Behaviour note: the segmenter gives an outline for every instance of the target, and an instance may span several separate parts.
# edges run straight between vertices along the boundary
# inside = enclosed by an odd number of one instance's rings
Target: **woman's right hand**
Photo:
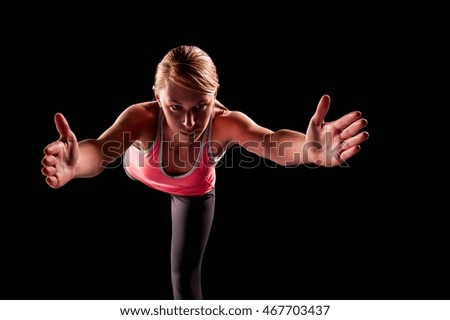
[[[54,119],[56,128],[60,135],[59,139],[47,145],[43,151],[45,155],[41,162],[43,166],[41,170],[42,174],[46,177],[45,180],[48,185],[53,188],[59,188],[63,186],[75,176],[77,162],[79,155],[79,148],[77,139],[74,133],[70,129],[68,122],[61,113],[56,113]]]

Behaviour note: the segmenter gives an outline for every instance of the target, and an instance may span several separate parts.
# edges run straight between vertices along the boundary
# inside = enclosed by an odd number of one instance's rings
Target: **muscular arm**
[[[314,163],[315,165],[331,167],[340,165],[359,152],[361,143],[367,140],[369,136],[367,132],[361,131],[368,123],[359,111],[352,111],[334,121],[328,122],[324,121],[330,105],[330,99],[329,95],[324,95],[320,100],[305,133],[287,129],[273,131],[257,124],[243,113],[230,111],[221,118],[220,132],[224,132],[223,137],[228,147],[237,143],[247,150],[260,156],[271,160],[281,165],[286,166]]]
[[[45,157],[41,160],[43,165],[42,172],[46,177],[46,181],[48,185],[54,188],[58,188],[64,185],[73,178],[93,177],[99,174],[111,163],[121,156],[124,152],[135,140],[139,139],[144,125],[151,126],[151,118],[155,115],[143,104],[138,104],[129,107],[119,116],[112,126],[107,129],[98,139],[87,139],[78,143],[75,135],[71,130],[67,121],[62,114],[55,114],[55,124],[60,135],[59,139],[47,145],[44,150]]]
[[[278,164],[284,166],[300,164],[308,162],[307,158],[302,151],[305,145],[305,134],[301,132],[285,129],[274,131],[256,124],[253,120],[246,115],[240,112],[233,111],[229,113],[223,121],[232,128],[226,131],[229,133],[227,139],[231,144],[238,144],[250,152],[271,160]]]
[[[143,127],[148,119],[151,115],[140,105],[133,105],[125,110],[109,128],[97,139],[88,139],[84,140],[79,143],[80,153],[76,168],[75,177],[92,177],[97,175],[103,171],[106,167],[120,157],[130,145],[139,138]]]

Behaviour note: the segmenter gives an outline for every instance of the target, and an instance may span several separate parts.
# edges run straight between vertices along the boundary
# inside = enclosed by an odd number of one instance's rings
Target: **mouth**
[[[197,131],[188,131],[190,132],[184,131],[180,131],[180,134],[187,136],[195,136],[197,135]]]

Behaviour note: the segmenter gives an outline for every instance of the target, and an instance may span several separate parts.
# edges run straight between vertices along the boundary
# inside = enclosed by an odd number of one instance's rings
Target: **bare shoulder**
[[[127,107],[119,116],[111,127],[103,133],[100,139],[111,140],[125,137],[132,142],[137,141],[148,141],[154,139],[154,132],[156,132],[157,123],[159,108],[157,102],[152,101],[150,102],[145,102],[133,104]]]
[[[150,101],[148,102],[137,103],[130,106],[125,110],[123,114],[125,118],[125,122],[130,132],[134,132],[135,134],[133,138],[141,148],[148,148],[154,140],[156,136],[156,132],[158,124],[158,118],[160,110],[158,103],[155,101]]]
[[[159,108],[157,101],[150,101],[148,102],[144,102],[133,104],[124,110],[124,112],[120,115],[126,118],[146,119],[150,119],[158,116]]]
[[[115,125],[125,127],[129,130],[140,128],[141,125],[148,125],[157,119],[158,112],[159,106],[158,108],[156,102],[150,101],[152,102],[145,102],[133,104],[128,107],[120,114],[115,123]]]
[[[255,124],[253,120],[248,116],[244,113],[240,111],[235,111],[227,110],[221,113],[220,113],[215,116],[215,126],[218,130],[223,131],[228,131],[224,129],[232,130],[240,128],[244,128]]]
[[[213,129],[213,140],[219,142],[223,145],[230,146],[236,143],[239,139],[240,133],[246,131],[254,125],[256,125],[251,118],[244,113],[240,111],[233,111],[228,109],[222,111],[215,114]]]
[[[216,116],[213,128],[213,139],[219,142],[227,148],[236,144],[243,144],[249,141],[262,141],[267,134],[273,133],[273,131],[259,125],[245,113],[240,111],[231,111],[227,109],[227,110]]]

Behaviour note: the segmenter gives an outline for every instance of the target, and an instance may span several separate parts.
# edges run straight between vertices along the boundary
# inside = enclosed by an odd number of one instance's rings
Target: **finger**
[[[345,129],[350,125],[362,117],[362,113],[359,111],[353,111],[343,116],[337,120],[333,122],[333,124],[334,128],[340,131],[344,130]]]
[[[355,145],[350,148],[345,150],[340,153],[340,158],[342,164],[355,155],[361,150],[361,146],[359,145]]]
[[[56,127],[61,136],[61,138],[70,139],[71,139],[71,133],[69,125],[67,121],[64,116],[60,113],[56,113],[54,119]]]
[[[53,188],[57,188],[58,184],[58,179],[56,177],[52,176],[47,176],[45,180],[48,185]]]
[[[342,131],[340,134],[341,139],[347,139],[355,135],[362,129],[367,126],[368,122],[366,119],[360,119],[353,122],[348,126],[344,129]]]
[[[367,140],[369,136],[368,132],[362,132],[350,138],[345,141],[342,146],[342,149],[346,149],[347,150],[361,144]]]
[[[63,142],[58,140],[47,145],[44,149],[44,154],[49,155],[57,155],[64,146],[64,144]]]
[[[56,157],[52,155],[47,155],[42,159],[41,164],[44,166],[52,166],[56,165]]]
[[[312,118],[311,117],[311,122],[315,125],[319,126],[323,124],[324,122],[325,117],[328,112],[330,105],[330,96],[328,95],[323,95],[320,100],[317,106],[316,111]]]
[[[49,177],[51,176],[55,176],[56,172],[56,168],[51,166],[46,166],[41,169],[41,173],[45,176]]]

